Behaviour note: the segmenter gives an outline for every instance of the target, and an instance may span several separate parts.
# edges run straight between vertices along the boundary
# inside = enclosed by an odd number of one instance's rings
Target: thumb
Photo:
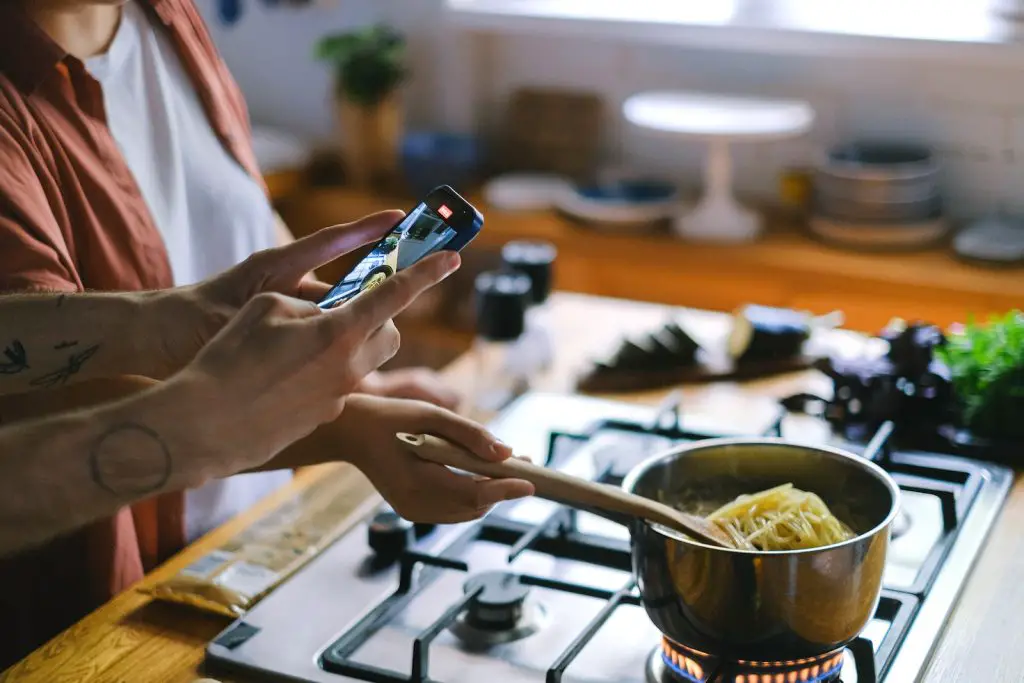
[[[403,219],[405,213],[399,210],[390,210],[372,214],[352,223],[327,227],[285,246],[267,252],[267,262],[263,265],[274,277],[299,278],[342,255],[376,240],[380,238]]]
[[[246,303],[238,313],[237,319],[252,325],[265,319],[271,318],[299,319],[319,315],[323,312],[311,302],[273,292],[259,294]]]

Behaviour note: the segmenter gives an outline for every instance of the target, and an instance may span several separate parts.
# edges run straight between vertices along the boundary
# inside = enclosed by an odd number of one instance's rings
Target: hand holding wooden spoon
[[[396,437],[418,456],[429,461],[492,478],[512,478],[526,480],[535,485],[535,496],[571,505],[579,505],[633,516],[660,524],[702,542],[721,547],[735,547],[727,534],[716,525],[701,517],[676,510],[659,502],[626,492],[617,487],[590,481],[555,470],[539,466],[521,458],[513,458],[500,462],[483,461],[450,442],[434,436],[399,433]]]

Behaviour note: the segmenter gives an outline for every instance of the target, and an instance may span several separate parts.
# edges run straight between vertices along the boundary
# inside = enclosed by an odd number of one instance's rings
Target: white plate
[[[904,223],[859,223],[834,219],[820,216],[810,218],[809,227],[812,233],[834,244],[860,248],[889,248],[902,249],[928,246],[942,239],[949,231],[950,225],[946,217],[939,217],[925,221]]]
[[[560,176],[549,174],[512,173],[496,177],[485,184],[483,191],[488,205],[502,210],[519,211],[530,211],[552,209],[561,193],[571,189],[570,183]]]

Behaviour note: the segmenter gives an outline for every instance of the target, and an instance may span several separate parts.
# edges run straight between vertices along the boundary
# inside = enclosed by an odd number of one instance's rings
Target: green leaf
[[[1024,439],[1024,361],[1024,313],[1015,309],[1001,317],[992,316],[986,324],[978,324],[972,317],[961,331],[947,335],[947,343],[938,350],[939,359],[949,367],[955,393],[960,404],[964,425],[981,436],[993,438]]]
[[[316,58],[332,64],[336,71],[336,80],[339,93],[357,104],[374,105],[388,96],[409,76],[406,64],[406,44],[403,36],[389,27],[382,25],[375,25],[354,31],[326,36],[317,43],[314,52]]]

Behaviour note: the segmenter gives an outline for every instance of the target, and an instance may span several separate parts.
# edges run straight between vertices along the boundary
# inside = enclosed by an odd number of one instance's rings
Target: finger
[[[492,504],[473,508],[435,509],[431,510],[428,521],[439,524],[454,524],[472,521],[480,518],[487,514],[495,506]]]
[[[435,523],[450,524],[472,521],[478,519],[486,514],[497,504],[506,500],[514,500],[533,493],[532,486],[530,493],[521,494],[521,490],[526,490],[520,485],[517,491],[496,493],[497,492],[489,492],[493,495],[501,495],[501,499],[473,508],[464,508],[445,510],[437,510],[431,515]],[[521,484],[529,484],[529,482],[521,482]]]
[[[300,277],[346,253],[379,239],[405,217],[403,211],[389,210],[370,215],[351,223],[327,227],[285,246],[274,249],[266,253],[266,267],[274,277]]]
[[[423,422],[422,430],[460,445],[482,459],[490,461],[503,461],[512,455],[512,449],[498,439],[484,427],[476,422],[445,409],[435,407],[431,407]]]
[[[395,356],[400,347],[401,336],[393,321],[388,320],[374,332],[361,344],[352,361],[354,369],[362,376],[369,375]]]
[[[370,333],[386,321],[393,318],[411,304],[421,293],[439,282],[457,269],[460,264],[460,258],[457,252],[445,251],[433,255],[394,275],[372,290],[361,294],[344,306],[332,310],[333,318],[339,324],[347,326],[357,324]]]
[[[477,493],[478,507],[488,507],[504,501],[513,500],[534,495],[535,487],[531,482],[518,479],[493,479],[482,482],[474,482],[478,489]]]
[[[297,293],[297,297],[304,300],[316,302],[320,301],[331,290],[331,285],[321,281],[310,279],[306,279],[300,282]]]
[[[239,318],[252,319],[262,319],[267,317],[288,318],[292,319],[309,317],[322,314],[320,310],[314,303],[274,292],[260,293],[248,301],[239,312]]]
[[[422,473],[418,473],[422,490],[430,491],[449,504],[436,511],[438,515],[471,519],[498,503],[534,494],[534,486],[528,481],[516,479],[491,479],[479,481],[472,477],[458,474],[443,466],[430,463],[424,463],[431,466],[422,468]]]

